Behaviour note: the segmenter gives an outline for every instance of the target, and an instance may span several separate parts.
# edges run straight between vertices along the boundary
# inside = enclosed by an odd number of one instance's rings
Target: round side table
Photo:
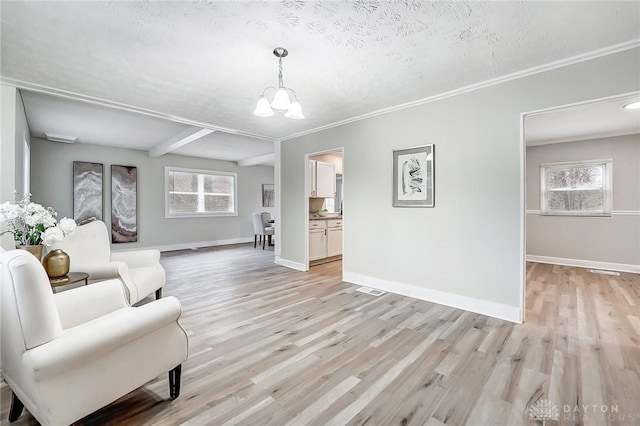
[[[84,281],[84,285],[88,285],[88,280],[89,274],[82,272],[71,272],[64,276],[53,278],[49,278],[50,284],[54,293],[55,293],[57,287],[64,286]]]

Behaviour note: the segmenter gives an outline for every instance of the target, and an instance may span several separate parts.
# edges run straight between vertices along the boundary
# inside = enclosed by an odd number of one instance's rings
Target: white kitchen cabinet
[[[309,225],[309,261],[317,260],[340,255],[342,254],[342,219],[329,219],[325,220],[310,220]]]
[[[328,257],[340,255],[342,254],[342,220],[327,220],[327,252],[326,256]]]
[[[309,228],[309,261],[321,259],[326,257],[327,249],[327,234],[326,221],[322,220],[310,221]]]
[[[335,165],[315,160],[309,160],[308,167],[309,184],[308,187],[308,196],[315,198],[333,198],[336,194],[336,182]]]
[[[336,194],[336,182],[335,167],[333,164],[316,161],[316,198],[333,198]]]

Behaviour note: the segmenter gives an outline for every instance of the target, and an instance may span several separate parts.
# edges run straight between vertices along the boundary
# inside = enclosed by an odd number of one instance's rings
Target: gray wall
[[[22,101],[19,91],[15,87],[2,84],[1,89],[1,131],[0,160],[0,202],[13,201],[15,197],[13,191],[17,191],[19,197],[29,191],[28,173],[24,166],[29,154],[25,149],[25,141],[28,147],[30,143],[30,135]],[[8,249],[14,248],[13,238],[9,233],[2,237],[1,243],[3,248]]]
[[[527,213],[526,251],[530,255],[626,264],[631,265],[640,265],[640,134],[610,138],[527,147],[526,154],[527,210],[536,211]],[[613,214],[611,218],[556,216],[539,216],[540,182],[539,167],[541,163],[605,159],[613,158]]]
[[[32,138],[31,185],[34,201],[54,207],[58,212],[59,218],[73,216],[72,181],[72,161],[86,161],[104,164],[104,219],[108,224],[111,216],[110,193],[110,168],[112,164],[132,165],[138,167],[138,243],[113,244],[112,248],[125,250],[139,247],[158,247],[206,242],[254,238],[251,213],[265,210],[261,205],[261,184],[274,182],[274,167],[255,166],[251,167],[236,167],[236,163],[175,155],[168,155],[153,158],[143,151],[114,148],[84,144],[67,144],[51,142]],[[183,218],[164,219],[164,166],[172,166],[238,173],[238,216],[227,217]]]
[[[30,173],[29,169],[30,155],[30,142],[31,138],[29,130],[23,102],[19,91],[16,100],[16,128],[15,133],[16,153],[15,162],[16,166],[15,173],[15,188],[19,194],[23,195],[30,192]]]
[[[16,112],[16,103],[17,91],[15,87],[4,85],[0,85],[1,90],[0,129],[0,202],[12,201],[14,197],[12,192],[15,188],[15,174],[16,170],[15,157],[16,159],[15,146]],[[1,237],[2,248],[9,250],[14,248],[13,238],[10,234],[6,234]]]
[[[344,272],[389,282],[521,309],[522,295],[524,242],[521,227],[524,217],[522,168],[523,148],[520,138],[521,113],[639,90],[640,56],[638,48],[592,60],[544,72],[407,109],[382,115],[286,141],[281,144],[281,258],[287,261],[305,263],[304,170],[304,154],[344,147]],[[435,208],[391,208],[392,180],[392,149],[435,143]]]

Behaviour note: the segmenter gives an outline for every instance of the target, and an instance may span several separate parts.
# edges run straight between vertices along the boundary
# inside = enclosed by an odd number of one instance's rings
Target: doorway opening
[[[574,297],[569,277],[578,274],[582,274],[590,281],[590,270],[640,272],[640,241],[625,236],[640,235],[640,128],[640,110],[629,110],[624,106],[640,99],[640,93],[636,92],[523,114],[523,220],[523,258],[522,315],[529,314],[529,321],[543,321],[542,302],[536,295],[553,293],[563,300]],[[554,286],[549,283],[559,280],[565,275],[566,280]],[[561,293],[561,284],[569,293]]]
[[[342,274],[343,234],[343,214],[345,197],[344,188],[344,148],[335,148],[335,149],[307,154],[305,158],[305,201],[304,218],[306,226],[305,239],[306,254],[305,259],[306,270],[318,265],[326,265],[322,268],[339,267]]]

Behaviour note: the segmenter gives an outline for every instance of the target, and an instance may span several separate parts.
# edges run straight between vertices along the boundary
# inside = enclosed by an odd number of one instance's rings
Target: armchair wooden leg
[[[155,295],[156,300],[160,299],[161,297],[162,299],[162,288],[160,288],[156,290]]]
[[[266,234],[263,239],[263,250],[265,249],[265,245],[267,238]]]
[[[180,394],[181,376],[181,364],[169,371],[169,388],[170,395],[172,399],[176,399]]]
[[[257,234],[254,234],[254,248],[256,248],[257,244]]]
[[[8,418],[9,422],[12,422],[18,419],[22,413],[24,406],[23,404],[16,395],[12,391],[12,395],[10,409]]]

